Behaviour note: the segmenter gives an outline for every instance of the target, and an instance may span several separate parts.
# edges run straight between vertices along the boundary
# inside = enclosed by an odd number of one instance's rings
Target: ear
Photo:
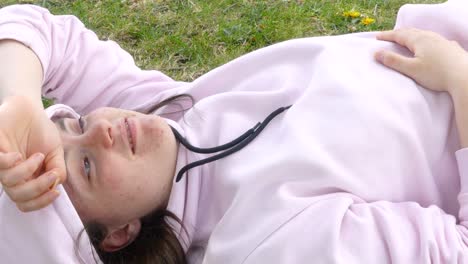
[[[112,252],[117,251],[125,247],[131,243],[136,238],[140,231],[141,227],[141,223],[139,219],[136,219],[125,225],[113,228],[109,228],[108,234],[101,243],[101,247],[104,251],[108,252]]]

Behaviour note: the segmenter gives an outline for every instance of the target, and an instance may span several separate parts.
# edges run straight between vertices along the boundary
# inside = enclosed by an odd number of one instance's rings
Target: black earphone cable
[[[188,164],[181,168],[179,172],[177,173],[176,182],[179,182],[184,174],[189,170],[196,167],[207,163],[212,162],[225,157],[238,151],[244,147],[252,141],[256,137],[261,133],[263,129],[267,126],[269,122],[279,114],[291,107],[291,105],[285,107],[281,107],[276,110],[268,115],[263,122],[259,122],[253,127],[237,138],[225,144],[216,147],[208,148],[202,148],[196,147],[190,144],[186,139],[182,137],[178,131],[171,127],[172,130],[177,140],[188,149],[194,152],[207,154],[222,151],[222,150],[227,150],[223,152],[204,159],[199,160]]]
[[[196,147],[192,145],[175,129],[171,127],[172,130],[177,140],[188,149],[194,152],[198,153],[207,154],[221,151],[232,147],[238,144],[252,134],[257,127],[262,123],[259,122],[253,127],[237,138],[227,143],[216,147],[208,148],[202,148]]]

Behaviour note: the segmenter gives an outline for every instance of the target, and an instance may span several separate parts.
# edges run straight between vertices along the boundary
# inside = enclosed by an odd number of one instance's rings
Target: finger
[[[54,173],[48,173],[32,180],[28,181],[23,184],[18,185],[10,188],[6,188],[5,191],[7,193],[11,200],[17,203],[25,202],[37,198],[41,195],[51,190],[55,189],[55,185],[58,179],[57,175]]]
[[[62,147],[57,147],[56,149],[48,154],[45,161],[45,168],[47,172],[51,172],[54,171],[58,177],[60,183],[61,183],[65,182],[66,178],[66,168],[63,149]]]
[[[407,48],[414,53],[416,48],[415,46],[416,42],[415,40],[423,34],[423,31],[416,29],[412,28],[408,28],[406,29],[401,29],[388,31],[384,31],[378,34],[376,37],[379,40],[395,42],[396,43]]]
[[[17,203],[17,206],[20,211],[24,212],[28,212],[41,209],[51,204],[60,194],[57,190],[52,190],[43,194],[39,197],[33,200],[21,203]]]
[[[414,72],[414,70],[416,67],[416,63],[417,63],[415,58],[409,58],[396,53],[395,52],[387,51],[382,50],[375,53],[375,59],[384,65],[403,74],[411,76]]]
[[[9,168],[13,166],[18,162],[21,161],[22,157],[20,153],[14,152],[10,152],[8,153],[0,153],[0,169],[5,169]]]
[[[41,166],[44,156],[42,153],[36,153],[28,158],[28,159],[12,168],[6,170],[2,170],[2,174],[1,181],[3,185],[7,187],[11,187],[16,185],[21,182],[22,182],[31,177],[37,169]]]

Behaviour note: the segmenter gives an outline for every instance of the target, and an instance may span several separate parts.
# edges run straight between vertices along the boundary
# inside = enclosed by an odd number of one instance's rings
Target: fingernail
[[[56,188],[60,181],[58,177],[57,177],[52,188],[52,189],[56,189]]]
[[[37,153],[35,154],[34,155],[34,159],[36,159],[38,161],[42,161],[44,157],[45,156],[41,153]]]
[[[47,177],[48,182],[51,184],[49,189],[51,190],[55,189],[56,185],[57,185],[59,180],[56,174],[54,173],[50,173]]]
[[[381,62],[382,62],[384,57],[383,52],[379,51],[375,53],[375,59]]]
[[[22,155],[20,153],[16,153],[15,155],[14,153],[14,163],[20,162],[22,159]]]

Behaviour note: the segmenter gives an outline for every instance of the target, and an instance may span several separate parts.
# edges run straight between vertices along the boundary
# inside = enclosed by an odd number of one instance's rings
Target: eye
[[[83,160],[84,171],[85,175],[88,177],[89,180],[90,176],[91,166],[89,160],[87,156],[85,156]]]

